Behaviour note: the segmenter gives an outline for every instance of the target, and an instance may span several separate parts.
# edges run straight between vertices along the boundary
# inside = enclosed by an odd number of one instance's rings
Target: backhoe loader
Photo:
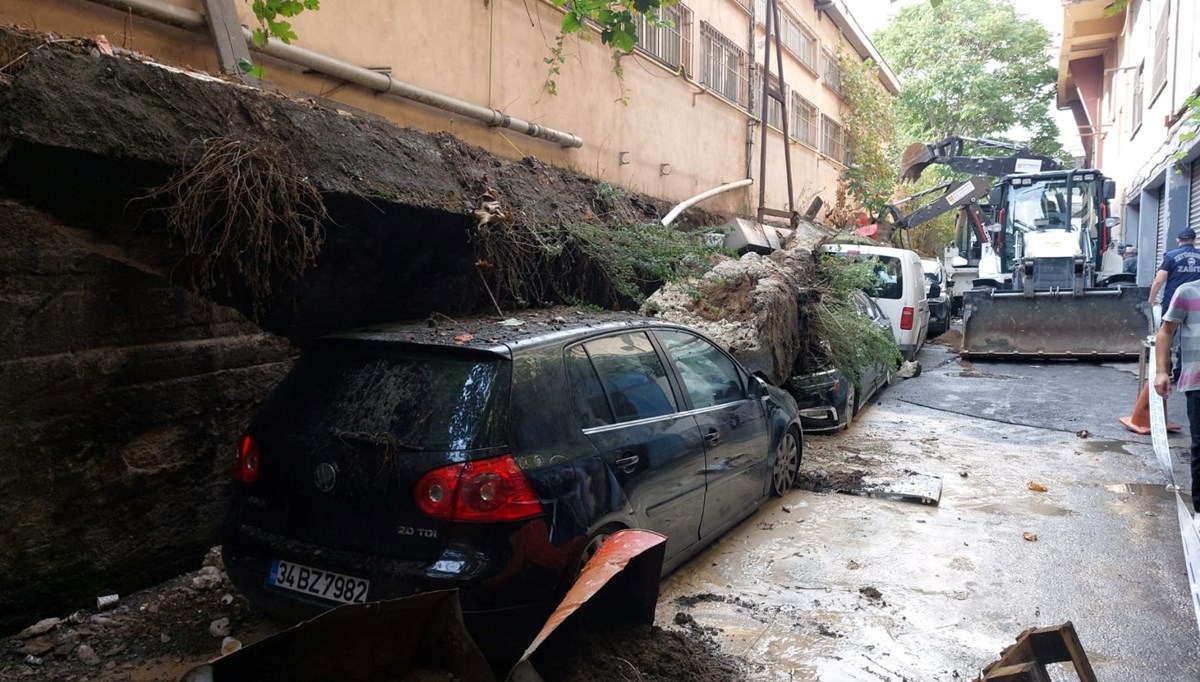
[[[1115,192],[1115,183],[1096,169],[1062,169],[1057,161],[1005,143],[965,138],[949,138],[931,146],[917,142],[906,150],[902,160],[901,177],[915,180],[928,165],[942,163],[959,172],[972,172],[997,178],[983,201],[960,202],[958,254],[949,264],[957,270],[977,263],[978,272],[963,295],[963,357],[1137,358],[1142,352],[1142,341],[1149,332],[1148,289],[1134,285],[1133,276],[1124,274],[1110,234],[1119,221],[1109,213],[1109,203]],[[962,155],[967,142],[984,147],[1014,149],[1015,154],[994,157]]]

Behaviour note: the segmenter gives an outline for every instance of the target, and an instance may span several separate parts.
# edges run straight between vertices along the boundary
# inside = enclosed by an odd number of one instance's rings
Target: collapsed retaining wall
[[[472,311],[491,304],[475,270],[470,234],[485,199],[498,201],[512,218],[553,225],[557,221],[648,221],[667,212],[667,202],[620,192],[531,159],[509,164],[445,135],[431,135],[127,58],[98,55],[87,42],[45,44],[41,36],[0,29],[7,71],[0,74],[0,443],[0,629],[19,628],[40,617],[87,605],[100,591],[129,591],[197,565],[205,549],[219,540],[230,458],[248,415],[290,363],[296,346],[329,331],[384,321]],[[274,303],[253,323],[253,299],[242,290],[216,291],[210,299],[191,292],[187,260],[156,206],[139,199],[194,161],[199,142],[213,137],[265,143],[283,149],[322,195],[329,213],[324,249],[302,282],[282,282]],[[717,224],[724,218],[693,209],[680,218],[681,225]]]

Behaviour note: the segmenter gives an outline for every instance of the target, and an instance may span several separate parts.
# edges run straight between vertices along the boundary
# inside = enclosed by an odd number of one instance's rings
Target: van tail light
[[[244,483],[253,483],[258,479],[260,464],[260,455],[258,443],[251,435],[247,434],[242,438],[239,450],[237,464],[234,474],[234,479]]]
[[[428,516],[449,521],[474,522],[498,522],[519,520],[539,515],[545,511],[522,471],[509,454],[501,457],[448,465],[429,471],[417,482],[414,493],[417,506]]]
[[[900,322],[900,328],[903,330],[909,330],[913,329],[914,317],[915,312],[913,307],[904,307],[902,311]]]

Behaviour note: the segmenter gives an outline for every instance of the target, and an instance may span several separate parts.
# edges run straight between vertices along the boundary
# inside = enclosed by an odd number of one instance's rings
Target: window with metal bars
[[[821,152],[840,163],[844,163],[845,159],[845,153],[843,139],[843,131],[841,126],[826,115],[821,115],[822,129]]]
[[[828,52],[822,52],[822,79],[826,86],[840,95],[842,91],[841,82],[841,69],[836,56]]]
[[[800,61],[815,71],[816,67],[817,39],[795,19],[785,13],[781,13],[781,21],[782,25],[779,32],[782,38],[782,45],[793,53]]]
[[[1132,118],[1131,125],[1131,139],[1135,136],[1141,127],[1144,110],[1144,62],[1137,69],[1131,109],[1131,114]]]
[[[760,64],[754,71],[751,79],[748,111],[753,115],[764,118],[762,107],[759,101],[763,97],[762,86],[762,74],[765,68]],[[765,118],[768,124],[782,131],[783,115],[783,107],[781,101],[767,96]],[[772,87],[778,88],[779,79],[777,75],[772,74],[769,81]],[[787,93],[781,93],[785,98]]]
[[[748,71],[745,51],[740,48],[706,22],[701,23],[702,58],[701,83],[731,102],[744,106],[748,104],[747,91]]]
[[[817,108],[811,103],[793,91],[791,103],[792,107],[791,113],[790,132],[797,140],[807,145],[815,147],[817,143],[816,134]]]
[[[656,60],[676,70],[681,69],[688,74],[692,74],[691,59],[693,12],[685,5],[681,3],[663,7],[660,11],[660,17],[663,21],[663,25],[655,25],[647,21],[644,15],[635,12],[635,32],[638,37],[636,48]]]
[[[1150,102],[1151,106],[1165,87],[1167,80],[1166,76],[1167,66],[1167,49],[1169,38],[1168,30],[1170,3],[1162,3],[1163,7],[1159,20],[1155,28],[1155,39]]]

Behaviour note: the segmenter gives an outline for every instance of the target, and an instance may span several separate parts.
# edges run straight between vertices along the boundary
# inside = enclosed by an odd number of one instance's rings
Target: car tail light
[[[900,327],[903,330],[910,330],[913,328],[914,316],[914,307],[904,307],[901,314]]]
[[[246,433],[241,440],[236,468],[234,472],[234,479],[244,483],[254,483],[258,477],[260,465],[260,454],[257,441],[250,435]]]
[[[414,493],[417,506],[429,516],[450,521],[481,522],[513,521],[543,514],[543,508],[527,479],[509,454],[501,457],[443,466],[428,472],[418,481]]]

